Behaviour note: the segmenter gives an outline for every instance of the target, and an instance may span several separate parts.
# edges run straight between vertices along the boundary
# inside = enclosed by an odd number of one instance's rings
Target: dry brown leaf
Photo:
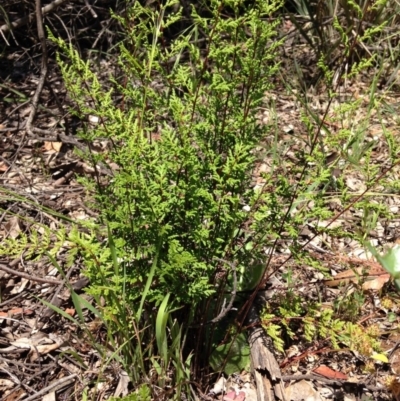
[[[75,309],[71,308],[66,308],[65,313],[66,313],[71,316],[74,316],[75,314]]]
[[[350,282],[354,283],[358,283],[362,277],[367,280],[363,285],[363,289],[378,289],[382,288],[383,284],[389,280],[390,276],[383,268],[376,264],[372,262],[372,266],[368,268],[362,267],[354,269],[350,269],[345,271],[338,274],[331,280],[325,280],[323,283],[329,287],[336,287],[342,285],[349,284]],[[378,281],[370,284],[366,284],[370,281],[374,281],[378,278]]]
[[[60,344],[58,343],[52,343],[54,344],[50,344],[38,345],[36,348],[40,355],[41,354],[46,354],[54,350],[59,348],[60,346]]]
[[[361,179],[354,177],[347,177],[346,180],[346,184],[348,188],[352,191],[357,192],[364,192],[367,188],[365,184]]]
[[[42,399],[42,401],[56,401],[56,394],[53,390],[53,392],[51,392],[45,395]]]
[[[318,393],[318,392],[314,390],[313,386],[309,381],[302,380],[288,386],[285,391],[286,400],[297,401],[307,400],[312,401],[322,401],[323,399]]]
[[[21,228],[19,224],[19,218],[16,216],[15,216],[11,218],[4,224],[4,228],[6,229],[8,236],[12,238],[12,239],[16,239],[19,235],[21,231]]]
[[[20,388],[3,397],[2,400],[3,401],[13,401],[20,400],[26,393],[26,391],[22,388]]]
[[[10,388],[14,387],[14,383],[11,380],[5,379],[0,378],[0,391],[4,392],[5,391]]]
[[[330,379],[341,380],[347,380],[347,375],[344,374],[338,371],[336,371],[330,368],[325,365],[321,365],[313,370],[313,372],[320,375]]]
[[[385,283],[387,283],[390,279],[390,274],[386,273],[379,276],[374,279],[366,281],[367,282],[363,283],[362,288],[365,290],[381,290]]]
[[[9,168],[8,164],[3,162],[0,162],[0,172],[6,172]]]
[[[51,142],[45,141],[42,148],[45,152],[49,154],[52,153],[60,152],[61,148],[63,144],[62,142]]]
[[[117,387],[114,392],[114,397],[124,397],[128,394],[129,390],[129,384],[131,381],[129,376],[127,372],[122,370],[119,374],[119,379]]]
[[[29,309],[19,308],[15,308],[13,309],[12,309],[7,312],[0,312],[0,319],[3,317],[9,317],[15,315],[23,314],[26,315],[30,315],[34,313],[33,310]]]

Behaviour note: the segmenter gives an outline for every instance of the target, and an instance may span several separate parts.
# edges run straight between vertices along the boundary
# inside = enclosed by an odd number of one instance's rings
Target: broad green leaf
[[[156,321],[156,340],[159,352],[165,364],[167,364],[167,355],[168,351],[167,346],[167,342],[166,329],[169,313],[167,310],[170,294],[167,294],[161,304],[158,311]]]
[[[239,333],[234,340],[225,344],[218,346],[213,352],[210,357],[210,366],[216,371],[220,371],[221,369],[228,375],[248,369],[250,365],[250,348],[245,333]]]
[[[400,246],[396,245],[392,248],[388,250],[384,256],[381,256],[371,244],[368,247],[370,251],[377,260],[386,271],[393,277],[396,286],[400,291]]]

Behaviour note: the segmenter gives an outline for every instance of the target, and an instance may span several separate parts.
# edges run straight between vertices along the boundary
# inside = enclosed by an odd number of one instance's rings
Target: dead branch
[[[0,270],[4,271],[12,275],[21,277],[32,281],[56,285],[64,284],[64,281],[53,279],[48,279],[35,276],[23,272],[19,272],[14,269],[12,269],[2,264],[0,264]]]
[[[35,12],[30,14],[29,16],[18,19],[16,21],[0,26],[0,32],[4,33],[8,33],[10,30],[18,28],[25,25],[30,22],[35,18],[35,14],[37,14],[37,10]],[[42,8],[41,9],[41,14],[44,15],[52,11],[53,11],[59,6],[67,1],[71,1],[69,0],[55,0],[55,1],[49,4]]]
[[[73,382],[77,380],[77,374],[72,374],[70,375],[57,380],[41,390],[25,399],[25,401],[31,401],[48,394],[52,392],[54,392],[58,391],[63,388],[70,385]]]
[[[47,75],[48,65],[48,60],[46,40],[43,24],[43,17],[41,4],[41,0],[36,0],[36,15],[38,35],[39,39],[41,43],[42,52],[42,56],[41,69],[39,81],[34,95],[32,99],[31,107],[31,111],[26,124],[26,130],[29,135],[33,136],[34,134],[32,130],[32,124],[35,117],[39,101],[40,95],[42,91],[45,81]],[[21,147],[23,142],[21,141]]]

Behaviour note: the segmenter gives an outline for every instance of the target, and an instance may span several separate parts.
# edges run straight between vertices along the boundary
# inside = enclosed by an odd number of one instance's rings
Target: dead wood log
[[[248,340],[250,345],[251,355],[251,368],[256,384],[258,401],[275,401],[277,400],[286,401],[283,383],[281,379],[281,372],[278,364],[273,354],[269,351],[267,343],[267,338],[262,328],[259,324],[259,317],[253,301],[253,304],[249,311],[247,319],[247,324],[249,326],[249,335]]]

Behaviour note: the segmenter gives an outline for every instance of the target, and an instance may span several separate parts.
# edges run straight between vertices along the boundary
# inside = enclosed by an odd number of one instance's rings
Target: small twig
[[[224,307],[218,315],[218,316],[208,322],[209,323],[215,323],[223,319],[232,308],[234,301],[236,297],[237,289],[236,265],[227,261],[223,259],[217,258],[215,258],[215,259],[224,263],[231,267],[233,276],[233,284],[231,294],[232,295],[230,301],[228,305],[224,310]]]
[[[41,137],[41,136],[36,135],[31,139],[49,142],[60,142],[74,146],[83,152],[87,152],[87,147],[76,139],[74,137],[59,133],[55,135],[51,132],[50,131],[40,130],[36,128],[32,129],[36,133],[38,133],[46,135],[45,137]],[[48,136],[51,135],[53,136]]]
[[[104,33],[105,32],[106,32],[110,24],[110,20],[111,20],[110,18],[109,20],[104,22],[103,20],[102,24],[103,28],[97,36],[95,41],[93,42],[92,47],[94,50],[96,47],[98,42]]]
[[[226,264],[230,266],[232,271],[233,279],[233,284],[231,293],[231,297],[229,303],[226,308],[224,307],[225,303],[224,303],[222,308],[219,314],[214,318],[206,322],[196,325],[190,326],[193,327],[202,327],[200,326],[216,323],[222,320],[232,308],[237,292],[237,284],[236,265],[223,259],[215,257],[214,259]]]
[[[4,271],[10,274],[20,277],[25,278],[29,280],[38,282],[43,283],[45,283],[57,285],[64,284],[64,281],[59,280],[55,279],[48,279],[30,275],[30,274],[25,273],[16,271],[15,269],[12,269],[2,264],[0,264],[0,270]]]
[[[1,127],[0,132],[12,132],[19,131],[23,129],[23,127],[18,127],[20,128],[2,128]]]
[[[367,389],[371,391],[385,391],[385,388],[381,387],[373,386],[360,382],[351,382],[347,380],[331,379],[326,378],[322,376],[314,374],[302,374],[298,375],[287,375],[281,376],[282,381],[314,380],[319,381],[327,384],[336,386],[341,387],[345,384],[347,384],[365,387]]]
[[[0,28],[0,33],[7,46],[11,46],[10,45],[5,36],[4,37],[4,33]]]
[[[6,305],[14,302],[19,298],[25,295],[27,291],[24,291],[7,300],[0,303],[0,307],[2,307]]]
[[[89,3],[88,0],[85,0],[85,4],[86,6],[89,10],[93,17],[94,18],[98,18],[98,15],[97,14],[93,9]]]
[[[190,383],[195,385],[199,393],[201,399],[205,400],[206,401],[214,401],[215,399],[215,398],[205,394],[202,392],[200,384],[194,381],[190,381]],[[195,391],[193,389],[191,385],[190,387],[192,394],[193,395],[195,396],[194,399],[198,398],[196,396],[196,395]]]
[[[46,40],[43,24],[43,17],[41,4],[41,0],[36,0],[36,15],[38,36],[41,44],[42,53],[42,57],[41,70],[38,84],[31,103],[31,111],[26,124],[26,130],[29,135],[34,135],[32,128],[32,124],[35,117],[38,106],[39,100],[45,81],[47,75],[48,65],[48,58]],[[24,137],[21,141],[20,147],[23,145]]]
[[[10,376],[11,379],[15,384],[20,385],[21,382],[20,381],[17,376],[16,376],[10,372],[11,371],[4,369],[1,365],[0,367],[0,371],[1,371],[6,374]]]
[[[72,374],[72,375],[65,377],[62,378],[50,384],[50,385],[43,389],[37,392],[33,395],[29,397],[24,399],[24,401],[31,401],[37,398],[47,394],[51,392],[55,392],[59,390],[64,387],[68,386],[77,376],[77,374]]]
[[[36,369],[28,368],[26,364],[12,360],[6,359],[0,356],[0,360],[5,362],[14,364],[18,366],[19,366],[25,370],[29,369],[31,371],[36,373],[32,375],[29,375],[29,377],[24,379],[20,383],[20,384],[15,387],[12,391],[12,392],[8,394],[8,397],[10,397],[10,394],[17,391],[22,387],[26,390],[30,391],[36,395],[36,391],[29,386],[24,382],[28,381],[32,381],[35,378],[39,376],[43,376],[43,374],[56,366],[57,365],[53,363],[41,368],[39,372],[37,372],[37,366],[38,365],[34,364],[35,368]],[[0,400],[2,401],[5,399],[3,398]]]
[[[4,33],[8,32],[12,29],[18,28],[26,24],[34,19],[36,13],[32,13],[28,16],[23,18],[21,18],[11,23],[5,24],[1,26],[0,27],[0,31]],[[47,5],[40,10],[43,15],[48,13],[54,10],[60,5],[69,0],[55,0],[55,1]]]
[[[58,287],[54,293],[52,298],[50,302],[50,304],[58,306],[60,305],[56,305],[57,300],[59,299],[58,296],[60,292],[64,287],[64,280]],[[44,308],[43,313],[41,313],[42,317],[49,318],[55,313],[55,310],[48,306]],[[74,268],[70,268],[66,275],[65,274],[65,279],[69,281],[72,271],[73,273]]]
[[[37,373],[33,376],[29,376],[30,379],[38,374],[37,369],[37,364],[31,363],[26,363],[17,361],[17,360],[5,358],[1,356],[0,357],[0,362],[3,362],[3,366],[12,364],[20,368],[18,370],[23,370],[27,373]],[[49,369],[46,368],[45,371],[50,369],[50,368],[54,369],[54,365],[52,363]],[[40,374],[43,373],[43,369],[40,373]]]

